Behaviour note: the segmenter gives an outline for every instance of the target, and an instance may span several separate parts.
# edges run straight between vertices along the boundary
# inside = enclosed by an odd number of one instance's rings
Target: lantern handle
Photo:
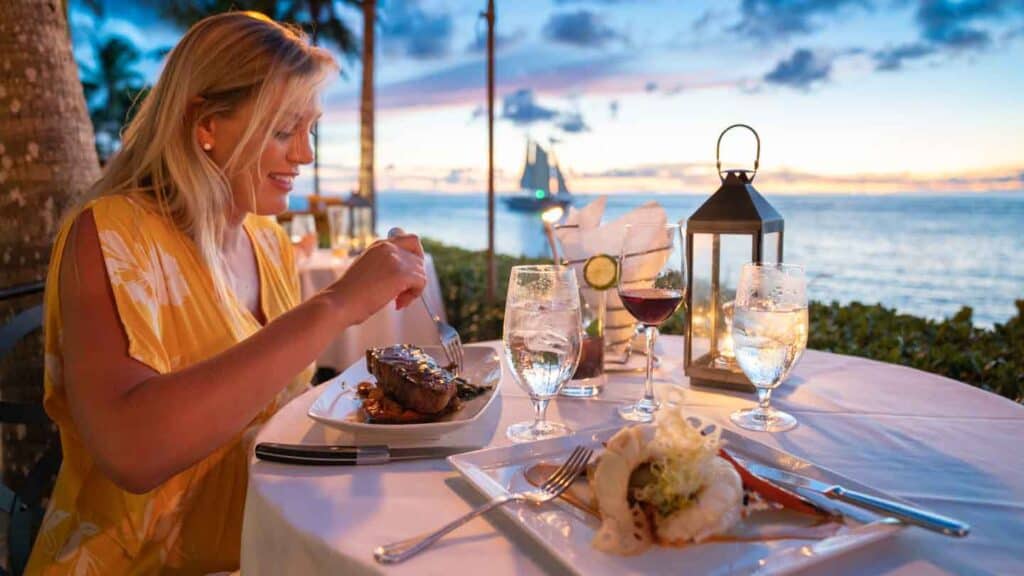
[[[721,142],[725,134],[730,130],[738,127],[745,128],[751,131],[755,137],[757,143],[756,154],[754,165],[754,169],[749,178],[749,182],[753,182],[759,167],[760,147],[760,139],[758,133],[750,126],[746,124],[733,124],[722,131],[718,139],[716,150],[716,163],[719,176],[724,184],[725,179],[722,175],[722,167],[720,157],[720,152]]]

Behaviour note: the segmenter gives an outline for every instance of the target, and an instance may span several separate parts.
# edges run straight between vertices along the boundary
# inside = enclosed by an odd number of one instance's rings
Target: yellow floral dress
[[[51,260],[45,299],[45,362],[44,403],[47,412],[60,428],[64,459],[50,503],[28,564],[26,574],[133,574],[166,573],[199,574],[237,569],[251,443],[259,426],[287,401],[307,388],[313,367],[302,372],[250,424],[226,445],[149,493],[138,495],[120,489],[97,468],[72,419],[63,382],[62,328],[58,284],[61,257],[72,219],[68,219],[59,232]],[[90,203],[118,315],[128,337],[130,356],[162,374],[181,369],[221,352],[261,328],[257,320],[238,300],[223,306],[215,294],[212,277],[191,240],[143,202],[127,196],[109,196]],[[286,235],[274,221],[249,214],[243,225],[252,242],[260,275],[260,303],[267,322],[296,305],[300,297],[294,255]]]

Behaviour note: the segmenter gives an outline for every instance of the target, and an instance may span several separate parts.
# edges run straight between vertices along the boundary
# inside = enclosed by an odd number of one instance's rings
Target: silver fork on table
[[[462,372],[464,357],[463,345],[456,329],[449,324],[441,320],[440,316],[434,313],[425,296],[421,292],[420,299],[429,316],[433,320],[440,339],[441,346],[448,360],[450,366],[454,366],[453,373],[457,376]],[[389,230],[388,235],[389,239],[405,233],[403,229],[395,227]]]
[[[434,532],[377,547],[374,551],[374,558],[381,564],[393,564],[401,562],[417,554],[434,544],[444,536],[479,515],[510,502],[523,501],[538,505],[548,502],[561,495],[585,469],[593,455],[593,450],[578,445],[566,460],[538,489],[514,493],[491,501],[452,521]]]

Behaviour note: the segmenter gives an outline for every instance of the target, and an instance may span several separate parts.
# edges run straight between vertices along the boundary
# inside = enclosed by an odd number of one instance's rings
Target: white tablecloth
[[[1023,574],[1024,564],[1024,407],[956,381],[906,368],[850,357],[808,351],[793,375],[776,393],[776,405],[796,415],[801,425],[793,431],[772,435],[739,430],[727,420],[732,410],[753,405],[751,396],[686,389],[684,399],[690,410],[772,446],[801,456],[856,480],[971,524],[974,531],[965,539],[951,539],[915,528],[811,570],[815,574]],[[395,567],[382,567],[374,563],[371,551],[377,545],[428,531],[483,502],[483,498],[441,459],[371,467],[300,467],[252,461],[242,541],[242,573],[248,576],[267,574],[346,574],[384,572],[399,574],[484,574],[488,576],[561,572],[560,565],[499,511],[491,512],[448,536],[431,551]],[[618,424],[615,405],[640,394],[640,377],[616,376],[600,400],[557,399],[550,407],[549,416],[579,429]],[[259,441],[320,443],[345,441],[341,433],[308,420],[305,412],[320,390],[315,389],[292,402],[274,417],[260,434]],[[513,383],[506,367],[500,396],[484,419],[493,446],[508,444],[503,432],[509,424],[526,419],[533,413],[527,396]],[[685,382],[680,365],[671,359],[682,357],[682,339],[662,337],[663,377]]]
[[[360,325],[349,328],[329,345],[317,361],[318,366],[329,366],[340,371],[364,356],[366,348],[401,343],[424,345],[434,345],[439,343],[436,327],[429,317],[421,301],[417,300],[404,310],[396,311],[393,305],[389,305]],[[332,283],[344,273],[354,259],[334,257],[329,250],[318,250],[298,264],[303,301]],[[428,282],[424,295],[434,312],[445,319],[440,287],[432,257],[427,253],[425,261]]]

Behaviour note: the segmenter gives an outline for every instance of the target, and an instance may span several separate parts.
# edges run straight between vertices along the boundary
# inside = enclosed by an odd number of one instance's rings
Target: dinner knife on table
[[[744,464],[750,472],[769,481],[791,487],[808,489],[832,499],[870,510],[879,514],[895,518],[906,523],[913,524],[948,536],[963,537],[969,534],[970,528],[968,524],[925,510],[901,503],[816,480],[798,474],[755,462],[744,460]]]
[[[382,464],[390,462],[424,459],[442,458],[455,454],[476,450],[478,448],[461,446],[435,447],[389,447],[385,445],[368,445],[364,446],[288,444],[264,442],[256,445],[255,452],[257,458],[272,462],[305,465],[363,465]]]

